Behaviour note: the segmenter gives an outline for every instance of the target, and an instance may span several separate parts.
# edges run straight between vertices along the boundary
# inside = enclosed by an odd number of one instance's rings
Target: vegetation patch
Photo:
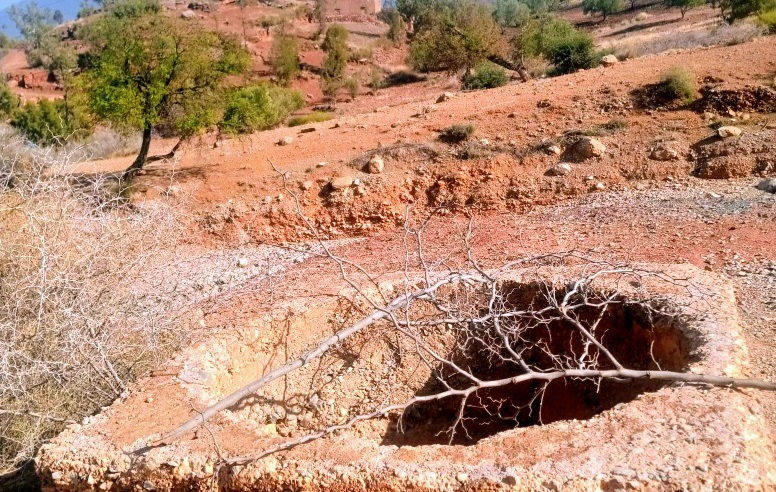
[[[322,122],[330,120],[334,118],[334,114],[330,112],[316,111],[309,114],[296,116],[292,118],[288,121],[288,126],[291,127],[299,126],[311,123],[315,123]]]
[[[475,130],[474,125],[468,124],[456,124],[442,130],[439,136],[439,140],[444,142],[453,144],[462,142],[468,140],[473,134]]]
[[[509,80],[505,70],[501,67],[489,62],[481,62],[472,72],[465,75],[463,79],[463,87],[466,89],[474,90],[500,87],[506,85]]]
[[[230,134],[250,133],[271,128],[283,121],[290,113],[303,107],[305,103],[304,98],[300,92],[273,86],[265,83],[260,83],[235,90],[229,95],[222,122],[218,126],[224,132]]]

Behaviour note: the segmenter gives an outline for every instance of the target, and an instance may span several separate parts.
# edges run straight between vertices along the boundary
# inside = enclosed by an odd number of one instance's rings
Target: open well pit
[[[318,341],[361,318],[350,303],[328,297],[287,299],[273,312],[185,351],[171,365],[173,376],[160,376],[141,381],[129,396],[82,426],[73,426],[44,447],[38,457],[39,472],[47,490],[212,490],[215,483],[220,491],[273,490],[399,491],[404,490],[533,490],[550,485],[577,490],[606,489],[639,477],[652,490],[686,489],[701,483],[719,489],[774,486],[771,444],[755,402],[745,392],[642,381],[598,382],[586,380],[556,380],[535,400],[538,383],[515,384],[480,392],[470,400],[450,445],[450,434],[461,400],[456,397],[409,407],[399,422],[397,414],[378,418],[231,470],[223,468],[215,481],[218,452],[227,456],[253,454],[386,405],[439,391],[439,382],[431,368],[421,362],[408,338],[397,337],[390,324],[377,324],[339,344],[324,357],[263,388],[254,396],[208,422],[207,428],[135,457],[131,452],[144,446],[146,437],[171,430],[192,414],[192,408],[202,408],[316,345]],[[704,294],[670,285],[642,286],[651,293],[661,293],[662,303],[627,302],[610,305],[595,332],[623,366],[636,369],[658,369],[738,376],[746,364],[746,351],[739,334],[733,287],[692,267],[654,267],[700,284]],[[449,325],[424,328],[423,335],[430,347],[484,379],[498,379],[519,373],[515,365]],[[547,354],[578,360],[584,344],[566,322],[553,319],[523,326],[520,337],[531,342],[522,356],[539,370],[553,365]],[[530,305],[535,311],[547,305],[546,277],[559,289],[568,285],[557,279],[573,278],[576,273],[560,268],[540,278],[515,271],[500,286],[507,309]],[[577,317],[588,325],[598,319],[598,308],[580,308]],[[638,299],[643,287],[624,286],[620,300]],[[441,371],[451,386],[464,387],[464,382]],[[418,306],[417,320],[430,315],[426,306]],[[715,473],[699,476],[697,466],[710,467]],[[555,290],[548,299],[557,299],[563,290]],[[609,364],[598,354],[599,368]]]
[[[461,398],[455,397],[411,406],[385,437],[384,444],[407,445],[451,444],[451,430],[460,418],[460,423],[452,437],[453,444],[472,444],[482,439],[512,428],[547,424],[561,420],[586,420],[618,404],[629,402],[644,392],[653,391],[665,386],[666,382],[650,380],[624,380],[558,379],[547,384],[542,381],[530,381],[479,391],[470,396],[462,414]],[[679,316],[665,313],[665,307],[646,303],[629,303],[622,297],[617,304],[609,305],[596,323],[602,308],[592,306],[575,310],[575,315],[584,326],[596,325],[595,334],[616,359],[627,369],[681,371],[688,369],[689,359],[688,343],[681,330],[685,321]],[[513,345],[520,351],[525,362],[533,368],[548,371],[557,366],[558,362],[578,359],[585,350],[585,341],[576,327],[564,319],[552,319],[543,324],[532,320],[524,321],[528,326],[520,332],[521,340]],[[508,360],[506,353],[492,353],[492,339],[479,340],[466,334],[448,357],[483,381],[498,380],[521,374],[516,364]],[[534,283],[507,283],[501,287],[506,294],[505,311],[546,309],[549,305],[545,285]],[[446,367],[438,377],[430,377],[416,395],[430,395],[445,391],[444,381],[456,387],[466,387],[467,380]],[[616,369],[595,347],[587,347],[591,357],[599,362],[597,369]],[[565,291],[556,290],[551,294],[557,303],[562,300]]]

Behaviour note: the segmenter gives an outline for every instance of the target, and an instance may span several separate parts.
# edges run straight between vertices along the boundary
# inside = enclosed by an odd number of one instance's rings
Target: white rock
[[[290,145],[294,140],[292,136],[285,136],[278,141],[278,145],[283,146]]]
[[[335,190],[343,190],[349,188],[353,183],[353,178],[349,176],[345,176],[343,177],[339,177],[333,178],[330,182],[331,188]]]
[[[554,176],[565,176],[569,174],[572,170],[572,166],[570,164],[561,162],[555,165],[548,169],[547,174]]]
[[[181,13],[181,18],[188,19],[194,18],[196,14],[195,13],[194,11],[190,10],[186,10]]]
[[[595,138],[586,136],[581,138],[574,146],[574,151],[580,156],[584,158],[597,157],[603,156],[606,151],[606,146],[601,142]]]
[[[614,65],[619,62],[618,58],[614,55],[610,54],[605,56],[601,59],[601,63],[604,67],[608,67]]]
[[[382,157],[378,155],[373,155],[370,159],[367,165],[367,171],[371,174],[378,174],[383,172],[385,165],[384,161]]]
[[[249,263],[248,259],[244,258],[239,258],[241,259],[238,259],[237,265],[242,268],[248,267]]]
[[[723,126],[718,129],[718,135],[722,138],[737,137],[741,135],[743,131],[739,128],[734,126]]]

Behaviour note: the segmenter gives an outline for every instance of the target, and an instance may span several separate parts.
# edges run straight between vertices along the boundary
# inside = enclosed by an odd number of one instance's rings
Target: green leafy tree
[[[743,19],[759,12],[765,12],[776,9],[776,1],[772,0],[719,0],[718,4],[721,12],[723,19],[729,23],[733,23],[737,20]]]
[[[583,8],[583,13],[599,13],[603,16],[602,21],[605,21],[609,14],[619,12],[622,8],[622,0],[583,0],[582,6]]]
[[[496,0],[493,16],[496,21],[503,27],[518,27],[527,23],[531,16],[531,10],[529,6],[519,0]]]
[[[40,7],[37,3],[32,2],[21,7],[17,4],[12,5],[7,11],[9,16],[14,22],[25,40],[30,44],[32,49],[39,48],[44,36],[50,31],[54,24],[53,15],[49,9]]]
[[[666,4],[670,7],[678,8],[681,13],[681,17],[684,18],[688,10],[703,5],[705,2],[705,0],[666,0]]]
[[[154,127],[161,124],[173,129],[183,138],[217,122],[224,100],[221,83],[227,75],[244,73],[249,64],[249,55],[234,38],[206,30],[197,23],[169,17],[159,12],[145,12],[138,16],[106,15],[89,32],[93,52],[85,75],[89,94],[89,105],[94,114],[117,125],[142,130],[142,144],[136,159],[125,172],[125,177],[131,177],[145,165]]]
[[[275,73],[280,84],[284,86],[288,86],[298,74],[300,70],[299,53],[299,45],[296,37],[285,35],[280,35],[274,39],[270,55],[270,63]]]
[[[334,24],[329,27],[326,32],[322,47],[326,54],[322,64],[321,81],[323,93],[330,97],[342,86],[347,65],[349,54],[347,45],[348,31],[342,26],[338,24]]]
[[[501,29],[492,16],[492,12],[487,5],[471,0],[453,0],[446,3],[439,3],[431,10],[425,12],[419,17],[414,38],[410,46],[410,61],[414,68],[421,71],[446,71],[453,72],[463,69],[469,70],[484,59],[488,59],[501,52],[502,40]]]

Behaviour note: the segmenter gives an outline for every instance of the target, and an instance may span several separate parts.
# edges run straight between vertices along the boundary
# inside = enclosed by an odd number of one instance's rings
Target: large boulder
[[[586,136],[579,139],[573,147],[574,153],[578,156],[582,158],[600,157],[604,155],[606,151],[606,146],[595,138]]]

